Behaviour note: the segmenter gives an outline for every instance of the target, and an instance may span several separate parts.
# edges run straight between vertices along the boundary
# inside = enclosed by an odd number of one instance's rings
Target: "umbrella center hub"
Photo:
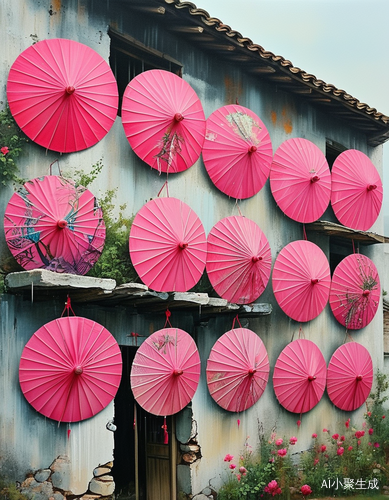
[[[83,369],[82,366],[79,365],[74,368],[74,373],[77,375],[81,375],[83,373]]]
[[[364,290],[362,294],[362,295],[366,297],[369,296],[370,292],[370,290]]]
[[[260,256],[253,256],[251,260],[252,260],[253,263],[255,263],[262,260],[262,257]]]
[[[174,369],[173,374],[174,377],[179,376],[183,374],[183,370],[179,369]]]
[[[356,380],[357,382],[362,381],[363,377],[362,375],[358,375],[356,378]]]
[[[314,376],[310,375],[309,377],[308,375],[308,381],[311,382],[315,380],[316,378],[316,376]]]
[[[175,121],[179,122],[183,120],[184,118],[182,114],[180,113],[176,113],[174,116]]]
[[[179,248],[183,250],[187,248],[188,247],[188,243],[186,242],[181,241],[179,244]]]
[[[256,372],[257,370],[253,368],[250,368],[248,372],[249,377],[250,376],[253,376]]]
[[[377,189],[377,185],[375,184],[371,184],[367,186],[367,190],[370,191]]]
[[[316,175],[311,178],[311,183],[314,183],[319,181],[320,180],[319,176]]]
[[[257,147],[255,145],[251,145],[249,149],[248,150],[249,153],[253,153],[257,151]]]
[[[311,284],[314,285],[318,283],[319,281],[317,278],[315,279],[311,279]]]
[[[57,226],[59,229],[63,229],[67,227],[68,224],[66,220],[62,219],[57,221]]]
[[[68,86],[67,86],[65,90],[68,95],[70,95],[74,93],[75,91],[75,87],[70,85]]]

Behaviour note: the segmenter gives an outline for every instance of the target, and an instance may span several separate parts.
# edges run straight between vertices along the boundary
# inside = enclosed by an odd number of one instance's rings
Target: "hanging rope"
[[[164,326],[165,329],[169,324],[170,328],[173,328],[169,318],[170,318],[171,314],[171,313],[168,308],[165,313],[166,318]]]
[[[237,198],[235,204],[238,211],[238,213],[241,217],[242,216],[242,212],[241,211],[238,203],[238,199]]]
[[[161,428],[164,430],[164,444],[168,444],[168,434],[167,427],[166,416],[164,416],[164,422]]]
[[[303,239],[307,241],[307,236],[305,226],[305,224],[303,224]]]
[[[237,314],[233,320],[232,327],[233,330],[235,326],[235,320],[238,323],[240,328],[242,328],[242,326],[239,320],[238,316]]]
[[[168,180],[166,180],[162,186],[159,192],[158,191],[157,197],[159,197],[161,193],[162,192],[164,187],[166,186],[166,191],[167,197],[169,197],[168,184]]]
[[[59,160],[57,159],[55,160],[50,164],[49,169],[50,175],[54,175],[52,173],[52,167],[57,161],[58,171],[60,176],[62,176],[62,173],[59,166]]]

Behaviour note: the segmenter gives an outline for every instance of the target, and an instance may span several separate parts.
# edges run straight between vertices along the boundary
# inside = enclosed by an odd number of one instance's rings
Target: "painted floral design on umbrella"
[[[299,240],[290,243],[282,249],[276,259],[273,269],[272,283],[275,297],[282,310],[295,321],[306,322],[312,320],[320,314],[328,302],[331,281],[329,263],[323,251],[314,243],[304,240]]]
[[[255,222],[242,216],[231,216],[221,220],[212,228],[208,236],[207,257],[206,270],[212,286],[219,295],[232,303],[245,304],[253,302],[264,292],[270,277],[271,265],[271,251],[267,238]]]
[[[359,329],[364,327],[370,323],[374,317],[378,308],[380,297],[380,282],[377,269],[373,262],[367,257],[361,254],[351,254],[342,260],[335,269],[333,274],[330,292],[329,300],[331,308],[336,319],[348,329]]]
[[[30,180],[17,192],[13,194],[6,208],[4,219],[4,226],[6,242],[11,252],[19,264],[27,270],[42,268],[56,272],[85,275],[100,257],[104,246],[105,238],[105,227],[102,211],[92,193],[84,187],[77,185],[71,180],[58,176],[46,176]]]
[[[301,414],[311,410],[320,400],[324,392],[326,383],[326,364],[323,356],[317,345],[311,341],[306,339],[297,339],[286,346],[280,354],[275,365],[273,375],[273,385],[276,396],[281,405],[290,412]]]
[[[202,275],[205,267],[207,245],[205,232],[202,223],[193,210],[186,204],[176,198],[157,198],[146,203],[136,215],[132,224],[129,239],[129,249],[132,262],[139,276],[148,287],[158,292],[186,291],[190,289],[198,282]]]
[[[140,346],[136,354],[132,365],[130,379],[132,391],[136,400],[142,408],[152,414],[165,416],[175,414],[186,406],[192,399],[197,389],[200,375],[200,357],[195,343],[191,336],[183,330],[176,328],[164,328],[153,333]]]
[[[329,205],[331,193],[331,175],[327,161],[323,153],[315,144],[308,140],[300,138],[293,138],[282,143],[274,154],[270,172],[270,186],[275,200],[282,211],[290,218],[302,223],[313,222],[321,217]]]
[[[212,348],[208,359],[206,371],[208,388],[211,395],[218,405],[229,411],[236,412],[244,411],[256,403],[263,393],[267,385],[269,373],[269,362],[266,349],[262,341],[256,333],[246,328],[237,328],[227,332],[218,339]]]
[[[332,169],[332,186],[331,203],[335,214],[340,223],[352,229],[365,231],[371,228],[371,227],[377,219],[382,206],[383,196],[383,185],[379,174],[369,157],[360,151],[352,149],[342,152],[335,160]]]
[[[342,410],[347,411],[352,411],[358,408],[364,404],[370,393],[373,382],[373,364],[370,354],[366,348],[357,342],[352,341],[342,345],[334,352],[329,363],[327,373],[327,393],[333,404]]]
[[[130,81],[123,95],[122,114],[122,122],[126,136],[134,152],[149,165],[160,172],[175,173],[183,171],[191,167],[199,158],[204,141],[205,131],[205,117],[201,102],[193,89],[185,80],[170,72],[162,70],[148,70],[138,75]]]
[[[28,137],[38,144],[50,150],[66,153],[83,150],[94,145],[106,135],[116,119],[118,103],[118,92],[115,78],[107,62],[96,52],[87,46],[71,40],[63,39],[48,39],[34,44],[20,54],[10,69],[7,86],[7,96],[11,112],[19,126]]]
[[[227,195],[239,199],[245,199],[251,197],[260,191],[266,182],[269,174],[272,157],[272,146],[269,134],[264,124],[257,115],[249,109],[239,105],[227,105],[218,109],[209,116],[206,123],[206,134],[202,153],[205,167],[212,181],[218,189]]]
[[[24,347],[20,361],[19,378],[21,389],[28,402],[39,412],[49,418],[62,422],[74,422],[90,418],[107,406],[115,396],[120,383],[122,371],[122,361],[120,349],[115,339],[105,327],[89,319],[75,316],[70,316],[57,319],[46,324],[36,331]]]

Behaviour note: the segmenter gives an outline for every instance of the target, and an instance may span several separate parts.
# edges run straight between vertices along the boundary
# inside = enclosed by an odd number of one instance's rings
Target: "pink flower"
[[[350,451],[354,448],[351,446],[350,446],[348,447],[348,451]]]
[[[297,439],[294,435],[293,437],[291,437],[289,441],[290,443],[290,445],[295,445],[296,441],[297,443]]]
[[[371,416],[371,412],[369,412],[371,411],[367,412],[367,416],[371,417],[369,416]]]
[[[287,449],[283,448],[284,449],[279,449],[277,453],[278,453],[279,456],[285,456],[287,453]]]
[[[359,439],[364,436],[365,432],[366,431],[357,431],[355,432],[355,436],[358,440]]]
[[[269,463],[274,463],[274,458],[270,458],[269,461]]]
[[[317,438],[317,434],[315,433],[313,433],[312,436],[312,438],[315,438],[313,439]]]
[[[323,432],[329,432],[328,429],[324,428],[323,427]]]
[[[371,435],[373,434],[373,430],[371,427],[368,432],[370,436]]]
[[[358,440],[357,443],[359,445],[361,445],[361,440]]]
[[[237,480],[240,481],[241,479],[241,475],[239,474],[237,474]]]
[[[239,469],[239,472],[243,474],[246,474],[247,473],[247,469],[245,467],[241,466]]]
[[[301,420],[298,420],[297,423],[297,427],[299,428],[301,424]]]
[[[344,448],[343,447],[339,447],[337,450],[337,455],[339,456],[343,455],[344,451]]]
[[[300,489],[303,496],[306,496],[312,493],[312,490],[310,486],[306,484],[300,487],[302,488]]]
[[[283,443],[283,439],[279,438],[281,439],[277,439],[275,442],[276,446],[281,446]]]
[[[340,441],[345,441],[345,436],[343,435],[341,436],[340,437]]]
[[[229,466],[230,469],[233,470],[236,468],[236,465],[231,463]]]
[[[319,459],[315,458],[317,459],[314,459],[313,466],[317,465],[319,463]]]
[[[320,451],[323,453],[325,452],[327,448],[326,449],[326,445],[321,445]]]
[[[337,441],[337,446],[339,447],[343,445],[343,441]]]
[[[385,419],[385,415],[384,416],[383,414],[382,419]]]
[[[268,484],[264,489],[265,492],[270,494],[273,496],[277,495],[282,493],[281,489],[278,485],[277,481],[275,480],[270,481]]]
[[[232,455],[228,454],[224,457],[224,461],[229,462],[231,462],[234,457]]]
[[[1,153],[5,156],[8,152],[9,154],[9,148],[6,146],[5,146],[0,149]]]
[[[339,438],[339,434],[335,433],[337,434],[334,434],[332,435],[332,439],[337,440]]]
[[[346,428],[349,428],[350,422],[350,417],[345,423]]]
[[[375,442],[373,446],[376,448],[379,448],[380,446],[378,442]]]

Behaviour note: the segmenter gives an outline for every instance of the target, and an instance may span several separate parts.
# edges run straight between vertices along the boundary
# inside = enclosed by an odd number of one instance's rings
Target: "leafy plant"
[[[117,189],[107,190],[107,191],[99,197],[99,203],[102,209],[106,230],[106,236],[104,248],[102,254],[97,262],[87,274],[89,276],[115,279],[118,285],[137,280],[137,275],[131,261],[129,253],[129,234],[134,216],[128,217],[124,216],[125,204],[119,206],[119,213],[115,216],[115,211],[116,205],[115,201]],[[103,168],[103,163],[101,158],[92,167],[89,173],[79,170],[74,172],[72,175],[73,180],[79,185],[87,187],[98,177]]]
[[[374,441],[378,442],[381,455],[380,460],[386,463],[389,463],[389,423],[386,417],[386,412],[385,403],[388,401],[389,397],[387,393],[389,388],[389,381],[387,375],[377,370],[375,378],[376,382],[374,391],[370,395],[370,400],[366,417],[369,426],[373,431]]]
[[[16,160],[23,151],[23,146],[28,140],[16,123],[8,107],[1,111],[0,112],[0,185],[5,186],[13,182],[15,182],[19,184],[23,182],[19,177],[19,171]]]

